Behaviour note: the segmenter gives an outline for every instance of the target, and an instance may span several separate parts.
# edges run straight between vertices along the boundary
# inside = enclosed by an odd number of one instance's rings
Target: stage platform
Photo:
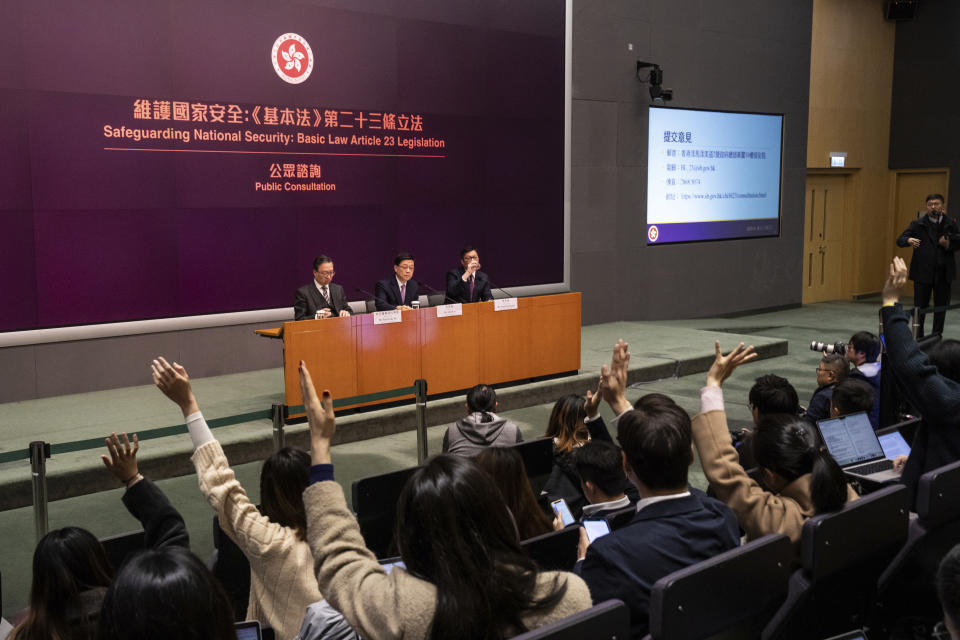
[[[787,340],[735,331],[709,330],[640,322],[622,322],[583,327],[581,369],[577,374],[503,386],[497,391],[501,413],[547,403],[567,393],[582,393],[595,386],[600,367],[609,361],[612,346],[620,336],[631,343],[630,384],[705,372],[713,358],[713,340],[728,344],[740,341],[755,345],[762,359],[787,354]],[[31,440],[59,443],[102,437],[112,432],[133,432],[176,424],[180,419],[179,410],[152,386],[138,386],[0,405],[0,452],[26,448]],[[279,368],[193,380],[193,387],[207,419],[266,410],[283,400],[283,371]],[[114,488],[112,480],[104,474],[99,449],[55,455],[47,463],[49,500],[57,500]],[[359,441],[415,429],[415,413],[412,401],[404,405],[349,414],[339,420],[336,444]],[[265,458],[272,452],[272,424],[267,420],[259,420],[215,430],[231,461],[237,464]],[[189,436],[177,435],[144,442],[143,468],[152,478],[165,478],[192,474]],[[0,510],[30,505],[32,498],[29,463],[23,461],[0,465]],[[428,400],[427,426],[445,425],[463,416],[463,393]],[[308,449],[306,424],[287,425],[286,443]]]

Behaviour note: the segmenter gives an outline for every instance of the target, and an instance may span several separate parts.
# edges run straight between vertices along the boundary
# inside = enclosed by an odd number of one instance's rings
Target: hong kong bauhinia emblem
[[[274,42],[271,53],[272,64],[279,77],[286,82],[293,84],[303,83],[311,74],[314,64],[314,57],[311,49],[307,41],[299,35],[294,33],[287,33],[278,37]]]

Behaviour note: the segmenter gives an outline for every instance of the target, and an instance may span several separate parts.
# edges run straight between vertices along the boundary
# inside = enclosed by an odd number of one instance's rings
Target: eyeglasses
[[[331,277],[335,275],[335,271],[319,271],[316,273],[320,276],[322,276]]]

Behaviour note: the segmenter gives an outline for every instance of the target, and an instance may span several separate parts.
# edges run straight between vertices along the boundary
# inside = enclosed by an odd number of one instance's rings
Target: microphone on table
[[[493,283],[488,276],[487,280],[490,285],[494,288],[501,292],[505,293],[508,298],[513,298],[518,297],[509,293],[509,292]]]
[[[441,291],[434,288],[428,284],[421,281],[417,283],[424,287],[431,293],[443,293],[445,300],[452,304],[457,304],[461,302],[452,298],[447,295],[445,291]]]
[[[397,305],[393,305],[384,299],[369,292],[361,288],[357,287],[356,291],[364,294],[375,300],[380,302],[388,306],[393,310],[397,309]]]

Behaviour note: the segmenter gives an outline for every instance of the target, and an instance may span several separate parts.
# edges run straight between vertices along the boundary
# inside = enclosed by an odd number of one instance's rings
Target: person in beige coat
[[[328,600],[363,638],[441,639],[506,638],[591,607],[591,598],[585,582],[571,573],[540,571],[521,549],[515,525],[492,479],[469,460],[448,454],[433,457],[409,479],[398,502],[397,541],[405,568],[395,567],[388,575],[365,545],[355,518],[346,506],[342,487],[334,481],[329,445],[336,428],[329,391],[319,400],[305,363],[300,362],[301,387],[311,432],[311,484],[304,493],[308,522],[307,531],[316,564],[317,580]]]
[[[753,439],[753,451],[765,488],[747,474],[741,465],[730,436],[723,404],[722,384],[738,366],[757,357],[752,346],[745,348],[743,343],[724,357],[717,341],[715,361],[707,373],[706,385],[701,391],[701,412],[693,420],[693,440],[705,475],[715,495],[733,509],[748,541],[772,533],[784,533],[795,543],[799,541],[804,522],[815,514],[839,510],[848,500],[857,499],[858,495],[847,483],[842,470],[825,448],[818,446],[817,437],[808,423],[794,416],[776,415],[763,418],[757,426]]]
[[[289,448],[281,449],[265,461],[261,475],[261,499],[263,514],[251,501],[235,476],[219,443],[214,437],[203,416],[191,388],[188,374],[182,366],[159,357],[152,364],[153,377],[158,388],[181,408],[195,449],[192,459],[202,493],[218,515],[221,528],[240,548],[250,563],[251,577],[247,620],[257,620],[273,628],[277,638],[292,639],[297,634],[309,604],[323,599],[313,572],[313,558],[306,539],[306,515],[302,502],[302,489],[307,486],[309,456],[304,452]]]

